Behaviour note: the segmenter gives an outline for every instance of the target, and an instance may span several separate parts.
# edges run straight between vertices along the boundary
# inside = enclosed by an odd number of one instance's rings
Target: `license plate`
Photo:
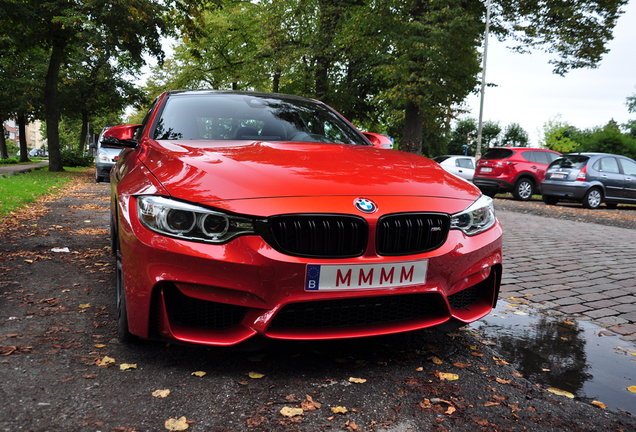
[[[550,178],[553,179],[565,179],[567,176],[567,174],[563,173],[553,173]]]
[[[488,173],[492,172],[492,168],[490,167],[483,167],[479,170],[481,171],[479,172]]]
[[[366,289],[376,289],[418,285],[425,284],[428,260],[415,261],[381,264],[351,265],[307,265],[305,290],[312,291],[353,290]]]

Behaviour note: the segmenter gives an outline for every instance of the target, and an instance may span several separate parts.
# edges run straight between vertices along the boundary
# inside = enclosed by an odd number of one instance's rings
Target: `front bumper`
[[[501,280],[502,230],[498,223],[486,232],[469,238],[457,230],[451,230],[446,242],[434,251],[416,255],[395,257],[379,256],[370,251],[359,257],[334,260],[293,257],[276,251],[256,235],[239,237],[224,245],[214,245],[190,242],[158,235],[145,229],[132,211],[130,218],[120,225],[120,239],[130,332],[139,336],[210,345],[235,345],[257,335],[278,339],[311,340],[372,336],[406,331],[452,323],[468,323],[486,316],[496,303]],[[349,265],[390,263],[428,259],[426,283],[414,286],[317,292],[305,290],[307,265],[339,264]]]

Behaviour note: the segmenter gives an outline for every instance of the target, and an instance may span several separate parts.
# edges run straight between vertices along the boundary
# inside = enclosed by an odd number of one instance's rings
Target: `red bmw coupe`
[[[141,125],[115,126],[104,133],[107,143],[125,148],[111,172],[111,240],[116,259],[117,322],[121,340],[139,337],[220,346],[236,345],[253,337],[304,340],[372,336],[439,326],[449,330],[486,316],[497,301],[502,271],[502,229],[495,216],[492,201],[474,186],[443,170],[438,164],[420,156],[379,148],[335,111],[319,101],[277,94],[216,91],[173,91],[158,96]]]

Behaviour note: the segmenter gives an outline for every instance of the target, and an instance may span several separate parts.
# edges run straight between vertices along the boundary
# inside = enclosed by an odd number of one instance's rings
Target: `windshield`
[[[202,93],[204,94],[175,94],[169,96],[151,136],[157,140],[226,140],[291,141],[318,142],[369,145],[363,137],[346,121],[325,105],[309,100],[273,95],[225,94]]]
[[[589,159],[589,156],[577,155],[567,155],[557,159],[551,163],[548,169],[555,167],[560,168],[571,168],[579,170],[583,168]]]

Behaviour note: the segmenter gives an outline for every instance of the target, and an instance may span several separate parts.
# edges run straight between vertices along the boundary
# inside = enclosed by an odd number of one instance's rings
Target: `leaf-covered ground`
[[[617,413],[555,393],[530,382],[493,353],[491,343],[463,330],[452,333],[425,331],[380,338],[313,343],[279,342],[248,350],[180,346],[148,341],[126,346],[118,342],[114,317],[114,274],[108,236],[108,184],[95,184],[91,174],[66,189],[60,197],[22,211],[0,227],[0,430],[51,431],[150,431],[173,430],[209,431],[310,431],[333,430],[358,431],[601,431],[636,431],[636,421],[629,413]]]

